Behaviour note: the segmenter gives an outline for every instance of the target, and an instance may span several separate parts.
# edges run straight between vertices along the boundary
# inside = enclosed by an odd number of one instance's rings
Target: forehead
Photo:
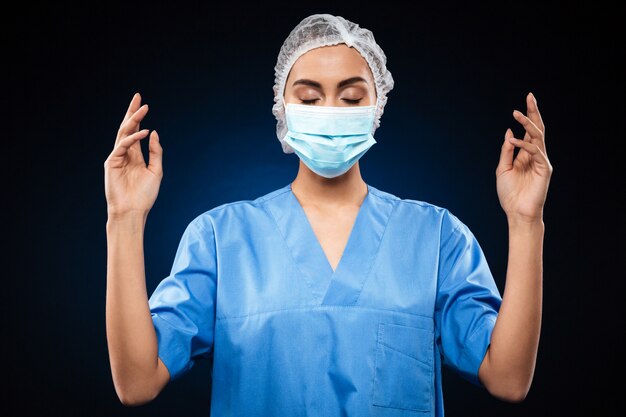
[[[316,48],[306,52],[298,58],[292,67],[287,82],[301,78],[314,79],[322,82],[325,80],[339,80],[354,76],[361,76],[367,79],[373,79],[367,62],[355,48],[351,48],[344,44],[328,46]]]

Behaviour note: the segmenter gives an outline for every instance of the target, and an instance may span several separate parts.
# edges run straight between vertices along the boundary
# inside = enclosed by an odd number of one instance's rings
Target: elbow
[[[481,368],[479,380],[489,393],[500,400],[511,403],[520,403],[525,400],[529,392],[532,381],[532,373],[524,372],[512,372],[510,368],[505,369],[499,372],[494,372],[494,369],[490,367]]]
[[[113,382],[116,393],[121,403],[126,406],[132,407],[144,405],[154,400],[160,393],[169,380],[169,375],[163,366],[157,369],[157,371],[146,375],[145,373],[126,373],[116,372],[116,369],[113,370]]]
[[[117,394],[120,401],[124,406],[131,407],[141,406],[150,402],[157,396],[155,395],[149,395],[142,393],[131,392],[116,390]]]
[[[518,386],[500,386],[496,389],[489,390],[490,394],[499,399],[506,402],[513,403],[519,403],[523,402],[526,398],[529,391],[529,386],[516,385]]]
[[[525,389],[518,389],[516,390],[511,390],[507,392],[501,394],[499,398],[503,401],[511,403],[520,403],[524,401],[529,391]]]
[[[117,394],[120,401],[124,406],[131,407],[137,406],[143,404],[139,401],[133,396],[126,393],[117,391]]]
[[[157,397],[158,393],[147,387],[140,384],[125,384],[115,383],[115,391],[121,403],[126,406],[131,407],[141,406],[150,402]]]

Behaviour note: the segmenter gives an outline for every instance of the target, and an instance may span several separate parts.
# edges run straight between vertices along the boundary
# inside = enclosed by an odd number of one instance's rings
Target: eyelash
[[[360,99],[353,99],[355,100],[349,99],[342,99],[349,104],[357,104],[362,100]],[[310,100],[301,100],[301,103],[306,104],[312,104],[319,99],[312,99]]]

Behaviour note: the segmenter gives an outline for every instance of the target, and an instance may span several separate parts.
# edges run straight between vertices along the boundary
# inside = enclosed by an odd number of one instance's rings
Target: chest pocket
[[[434,388],[433,367],[433,351],[434,335],[432,327],[425,325],[424,328],[387,323],[379,323],[375,365],[375,371],[372,392],[372,405],[382,407],[414,411],[418,414],[431,411],[431,400]]]

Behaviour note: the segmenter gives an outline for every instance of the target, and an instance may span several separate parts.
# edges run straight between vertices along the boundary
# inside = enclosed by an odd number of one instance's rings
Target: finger
[[[149,105],[145,104],[130,116],[128,120],[121,125],[118,136],[122,138],[127,135],[129,135],[138,131],[140,123],[144,118],[148,111],[148,106]]]
[[[159,137],[157,132],[153,131],[150,136],[149,143],[149,160],[148,169],[152,172],[158,175],[162,175],[162,156],[163,150],[161,146]]]
[[[135,143],[144,138],[148,135],[149,129],[145,129],[130,135],[120,140],[116,145],[110,155],[110,157],[120,157],[126,155],[131,146]]]
[[[531,93],[529,93],[526,98],[527,104],[527,112],[528,116],[533,123],[542,131],[545,138],[545,126],[543,122],[542,118],[540,114],[535,96]]]
[[[539,146],[533,143],[512,137],[509,137],[507,140],[515,146],[521,148],[530,154],[533,160],[538,163],[542,166],[549,167],[550,165],[546,155]]]
[[[509,127],[505,133],[504,140],[502,146],[498,165],[496,169],[496,176],[513,168],[513,162],[515,145],[508,140],[509,138],[513,137],[513,133]]]
[[[141,159],[141,161],[144,161],[143,154],[141,151],[141,146],[139,142],[140,141],[136,141],[131,147],[131,150],[134,149],[136,150]],[[145,104],[145,113],[141,118],[136,124],[136,126],[130,131],[135,132],[139,131],[140,127],[140,121],[143,120],[149,109],[147,104]],[[133,115],[131,115],[129,119],[133,117]],[[136,112],[132,114],[136,114],[138,112]]]
[[[141,97],[139,93],[135,93],[130,103],[126,113],[120,125],[116,139],[114,145],[115,147],[120,140],[124,135],[121,134],[122,130],[121,131],[122,127],[127,120],[139,109],[141,101]]]
[[[135,93],[132,99],[126,112],[122,122],[121,122],[120,126],[124,124],[139,108],[141,104],[141,96],[139,92]]]
[[[513,116],[525,129],[532,139],[542,139],[543,132],[539,129],[531,119],[519,111],[514,109]]]
[[[514,110],[513,117],[525,128],[526,132],[525,138],[526,140],[536,144],[540,147],[545,150],[544,142],[543,138],[544,138],[543,132],[536,126],[532,120],[517,110]]]

